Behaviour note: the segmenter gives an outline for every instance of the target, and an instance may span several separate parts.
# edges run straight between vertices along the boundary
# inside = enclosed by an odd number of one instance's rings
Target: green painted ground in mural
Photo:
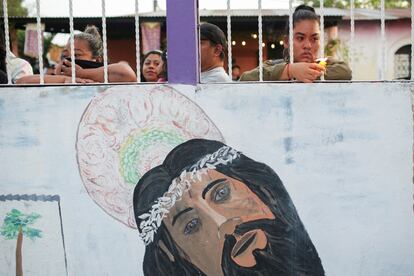
[[[144,134],[136,136],[130,136],[122,147],[119,154],[120,166],[120,172],[126,182],[135,186],[141,177],[141,176],[137,169],[137,165],[139,162],[141,156],[143,156],[144,152],[148,147],[159,144],[165,144],[173,148],[186,140],[178,134],[159,130],[151,130],[143,132]]]

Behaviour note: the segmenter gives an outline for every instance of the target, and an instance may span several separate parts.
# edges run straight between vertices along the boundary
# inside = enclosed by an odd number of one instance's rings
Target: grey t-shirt
[[[230,82],[232,81],[225,71],[223,67],[217,67],[210,70],[203,72],[201,72],[201,82],[204,83],[215,83],[226,82]]]

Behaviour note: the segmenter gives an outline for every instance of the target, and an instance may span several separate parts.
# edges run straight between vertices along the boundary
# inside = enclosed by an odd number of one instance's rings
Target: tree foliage
[[[41,230],[35,229],[28,226],[34,224],[36,220],[41,216],[35,213],[28,214],[24,214],[17,209],[13,209],[8,213],[6,215],[2,228],[0,228],[0,234],[7,239],[13,239],[17,238],[20,227],[22,230],[23,235],[29,237],[32,241],[36,238],[41,238]]]
[[[14,16],[26,16],[28,15],[28,11],[27,8],[22,5],[23,1],[24,0],[7,0],[7,7],[8,15],[9,17]],[[1,1],[0,10],[0,17],[3,17],[3,6]]]
[[[379,9],[381,4],[381,0],[355,0],[354,3],[355,8],[372,8]],[[347,9],[350,8],[350,0],[324,0],[324,7],[330,7]],[[410,0],[385,0],[385,8],[405,8],[410,7]],[[305,0],[303,3],[315,7],[320,7],[320,0]]]

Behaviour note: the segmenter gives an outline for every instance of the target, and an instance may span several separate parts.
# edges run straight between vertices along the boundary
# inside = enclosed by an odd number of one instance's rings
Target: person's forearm
[[[108,82],[132,82],[136,81],[136,76],[133,70],[129,66],[125,66],[121,64],[112,64],[108,66]],[[88,69],[82,69],[79,73],[79,77],[92,80],[103,83],[104,81],[104,67],[98,67],[100,68]]]
[[[280,76],[279,80],[290,80],[292,79],[291,70],[290,70],[291,65],[292,64],[288,63],[284,66],[284,68],[281,75]]]
[[[29,76],[25,76],[18,79],[17,79],[15,83],[18,84],[39,84],[40,82],[40,75],[31,75]],[[44,78],[44,82],[47,83],[65,83],[65,81],[67,78],[66,76],[56,75],[45,75]]]
[[[84,69],[77,71],[76,72],[76,77],[84,78],[86,79],[90,79],[97,82],[104,82],[104,67],[100,67],[98,68]],[[108,67],[108,74],[109,72],[109,65]]]
[[[270,61],[266,61],[263,65],[263,80],[266,81],[277,81],[282,80],[282,75],[285,68],[285,63],[272,64],[272,62]],[[258,81],[259,79],[259,69],[258,67],[254,69],[243,73],[240,79],[240,81]],[[287,76],[286,74],[284,80],[287,80]]]

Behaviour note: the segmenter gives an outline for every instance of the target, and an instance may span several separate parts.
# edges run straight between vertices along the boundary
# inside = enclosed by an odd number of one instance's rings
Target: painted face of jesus
[[[192,184],[191,188],[184,192],[181,200],[177,202],[164,220],[165,225],[176,243],[182,250],[181,254],[207,275],[223,275],[221,264],[224,244],[226,235],[233,235],[237,241],[231,250],[231,259],[241,267],[252,267],[256,265],[256,261],[252,251],[264,249],[267,244],[267,239],[264,231],[260,229],[254,229],[242,234],[235,234],[236,227],[244,223],[265,219],[275,219],[274,215],[266,205],[243,182],[227,176],[215,170],[208,170],[202,176],[201,181],[191,180]]]

